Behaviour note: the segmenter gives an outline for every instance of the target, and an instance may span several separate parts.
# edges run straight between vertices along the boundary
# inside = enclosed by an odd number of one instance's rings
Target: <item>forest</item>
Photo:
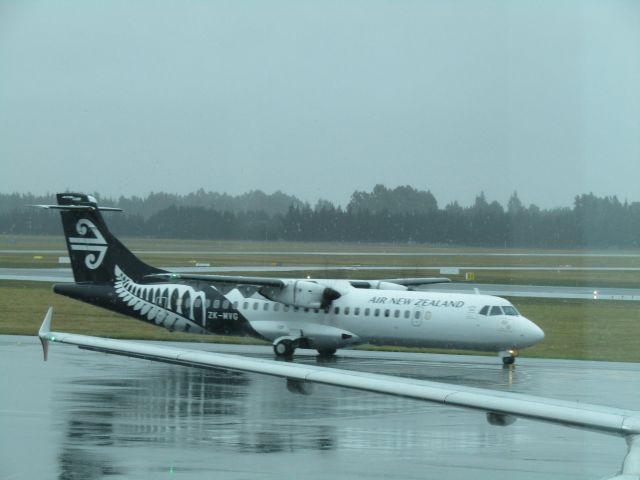
[[[369,192],[355,190],[345,208],[321,199],[313,206],[281,191],[269,195],[257,190],[236,196],[201,190],[187,195],[152,193],[145,197],[122,197],[115,199],[93,194],[102,205],[124,208],[124,213],[106,213],[109,226],[118,236],[183,239],[298,241],[379,242],[488,247],[548,248],[638,248],[640,236],[640,202],[622,202],[615,196],[598,197],[591,193],[577,195],[572,206],[542,209],[533,204],[525,206],[514,191],[505,207],[496,201],[488,201],[481,191],[471,206],[461,206],[455,201],[441,208],[431,192],[407,186],[393,188],[377,185]],[[36,196],[29,194],[0,194],[0,234],[62,234],[58,215],[50,211],[27,207],[31,205],[55,203],[55,195]]]

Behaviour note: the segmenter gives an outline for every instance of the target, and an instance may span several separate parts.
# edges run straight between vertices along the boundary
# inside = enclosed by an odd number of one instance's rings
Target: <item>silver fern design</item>
[[[208,333],[203,327],[206,323],[206,297],[204,292],[196,290],[190,286],[177,284],[157,285],[141,285],[136,283],[129,277],[116,265],[114,271],[116,279],[114,285],[117,296],[139,315],[156,324],[171,330],[177,330],[196,333]]]

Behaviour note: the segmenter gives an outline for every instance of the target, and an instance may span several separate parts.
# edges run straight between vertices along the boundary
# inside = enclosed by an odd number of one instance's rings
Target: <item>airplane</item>
[[[510,302],[500,297],[478,294],[446,293],[416,290],[416,287],[450,281],[443,278],[415,278],[382,280],[298,279],[172,273],[146,264],[139,259],[110,232],[100,211],[122,211],[117,208],[99,206],[94,197],[80,193],[58,193],[56,205],[34,205],[38,207],[60,211],[75,283],[54,284],[54,292],[175,331],[229,335],[247,335],[271,341],[276,357],[291,357],[297,348],[315,348],[321,356],[332,356],[338,349],[364,343],[414,347],[428,347],[497,352],[504,364],[513,364],[519,349],[534,345],[544,339],[544,332],[535,324],[520,314]]]
[[[119,340],[51,331],[52,308],[49,308],[38,333],[46,362],[50,343],[72,345],[87,350],[185,366],[216,370],[221,369],[255,373],[285,378],[288,391],[308,396],[311,384],[328,385],[460,407],[484,412],[489,424],[500,427],[506,427],[514,423],[518,418],[539,421],[622,437],[626,440],[627,450],[620,471],[607,479],[612,480],[640,480],[640,411],[631,410],[508,392],[501,392],[483,388],[469,387],[437,382],[288,362],[246,357],[239,355],[172,347],[160,344]]]

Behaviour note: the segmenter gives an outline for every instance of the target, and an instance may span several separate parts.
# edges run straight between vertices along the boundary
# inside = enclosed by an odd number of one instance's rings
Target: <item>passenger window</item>
[[[275,303],[274,306],[274,311],[277,311],[275,312],[279,311],[280,305],[279,303]]]
[[[356,307],[354,311],[354,315],[357,316],[360,314],[360,308]]]
[[[226,300],[224,300],[222,304],[222,308],[224,309],[228,309],[230,304],[230,302]]]
[[[480,315],[487,315],[489,308],[489,306],[484,306],[479,312]]]
[[[345,307],[344,312],[345,315],[348,315],[350,311],[350,307]]]
[[[213,307],[214,309],[218,309],[220,305],[220,300],[216,299],[213,303]]]
[[[248,302],[245,301],[243,304],[243,309],[246,309],[244,310],[248,309]]]
[[[416,319],[419,319],[421,315],[421,312],[420,311],[416,311],[414,315],[415,320]]]
[[[384,315],[385,317],[389,317],[390,313],[390,310],[389,309],[385,309],[384,311]]]
[[[319,313],[319,309],[314,309],[314,313],[317,314]]]
[[[259,306],[258,302],[254,302],[253,307],[254,310],[258,310]]]
[[[404,313],[404,317],[405,319],[409,319],[410,315],[410,311],[409,310],[405,310]]]
[[[304,313],[308,313],[309,312],[309,308],[304,308]]]
[[[237,309],[239,304],[237,303],[239,302],[235,301],[233,303],[233,309]]]
[[[380,309],[375,309],[374,312],[374,316],[377,317],[378,317],[380,313]]]
[[[365,316],[369,316],[370,314],[370,310],[369,308],[365,308],[364,313]]]
[[[290,308],[288,305],[284,305],[283,308],[283,312],[288,312]]]
[[[294,306],[293,309],[294,312],[298,312],[299,311],[299,307],[298,306]]]
[[[494,316],[495,315],[501,315],[503,314],[502,309],[498,306],[494,306],[492,307],[491,308],[490,315]]]
[[[334,310],[334,314],[337,315],[340,313],[340,307],[335,307]]]
[[[399,310],[395,310],[394,315],[395,318],[399,318],[400,314],[400,311]]]
[[[264,311],[268,311],[269,307],[269,303],[265,302],[263,308]]]

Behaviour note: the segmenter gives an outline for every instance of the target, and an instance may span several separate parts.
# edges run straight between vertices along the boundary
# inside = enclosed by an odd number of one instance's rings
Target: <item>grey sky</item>
[[[0,1],[0,191],[44,193],[68,188],[112,195],[144,195],[152,191],[189,192],[200,188],[237,194],[253,189],[282,190],[314,203],[320,197],[344,204],[355,189],[370,190],[377,182],[392,187],[405,184],[433,191],[441,206],[453,200],[469,205],[480,191],[504,204],[515,189],[523,202],[547,207],[571,205],[574,195],[589,192],[640,202],[640,1],[362,1],[47,1]]]

